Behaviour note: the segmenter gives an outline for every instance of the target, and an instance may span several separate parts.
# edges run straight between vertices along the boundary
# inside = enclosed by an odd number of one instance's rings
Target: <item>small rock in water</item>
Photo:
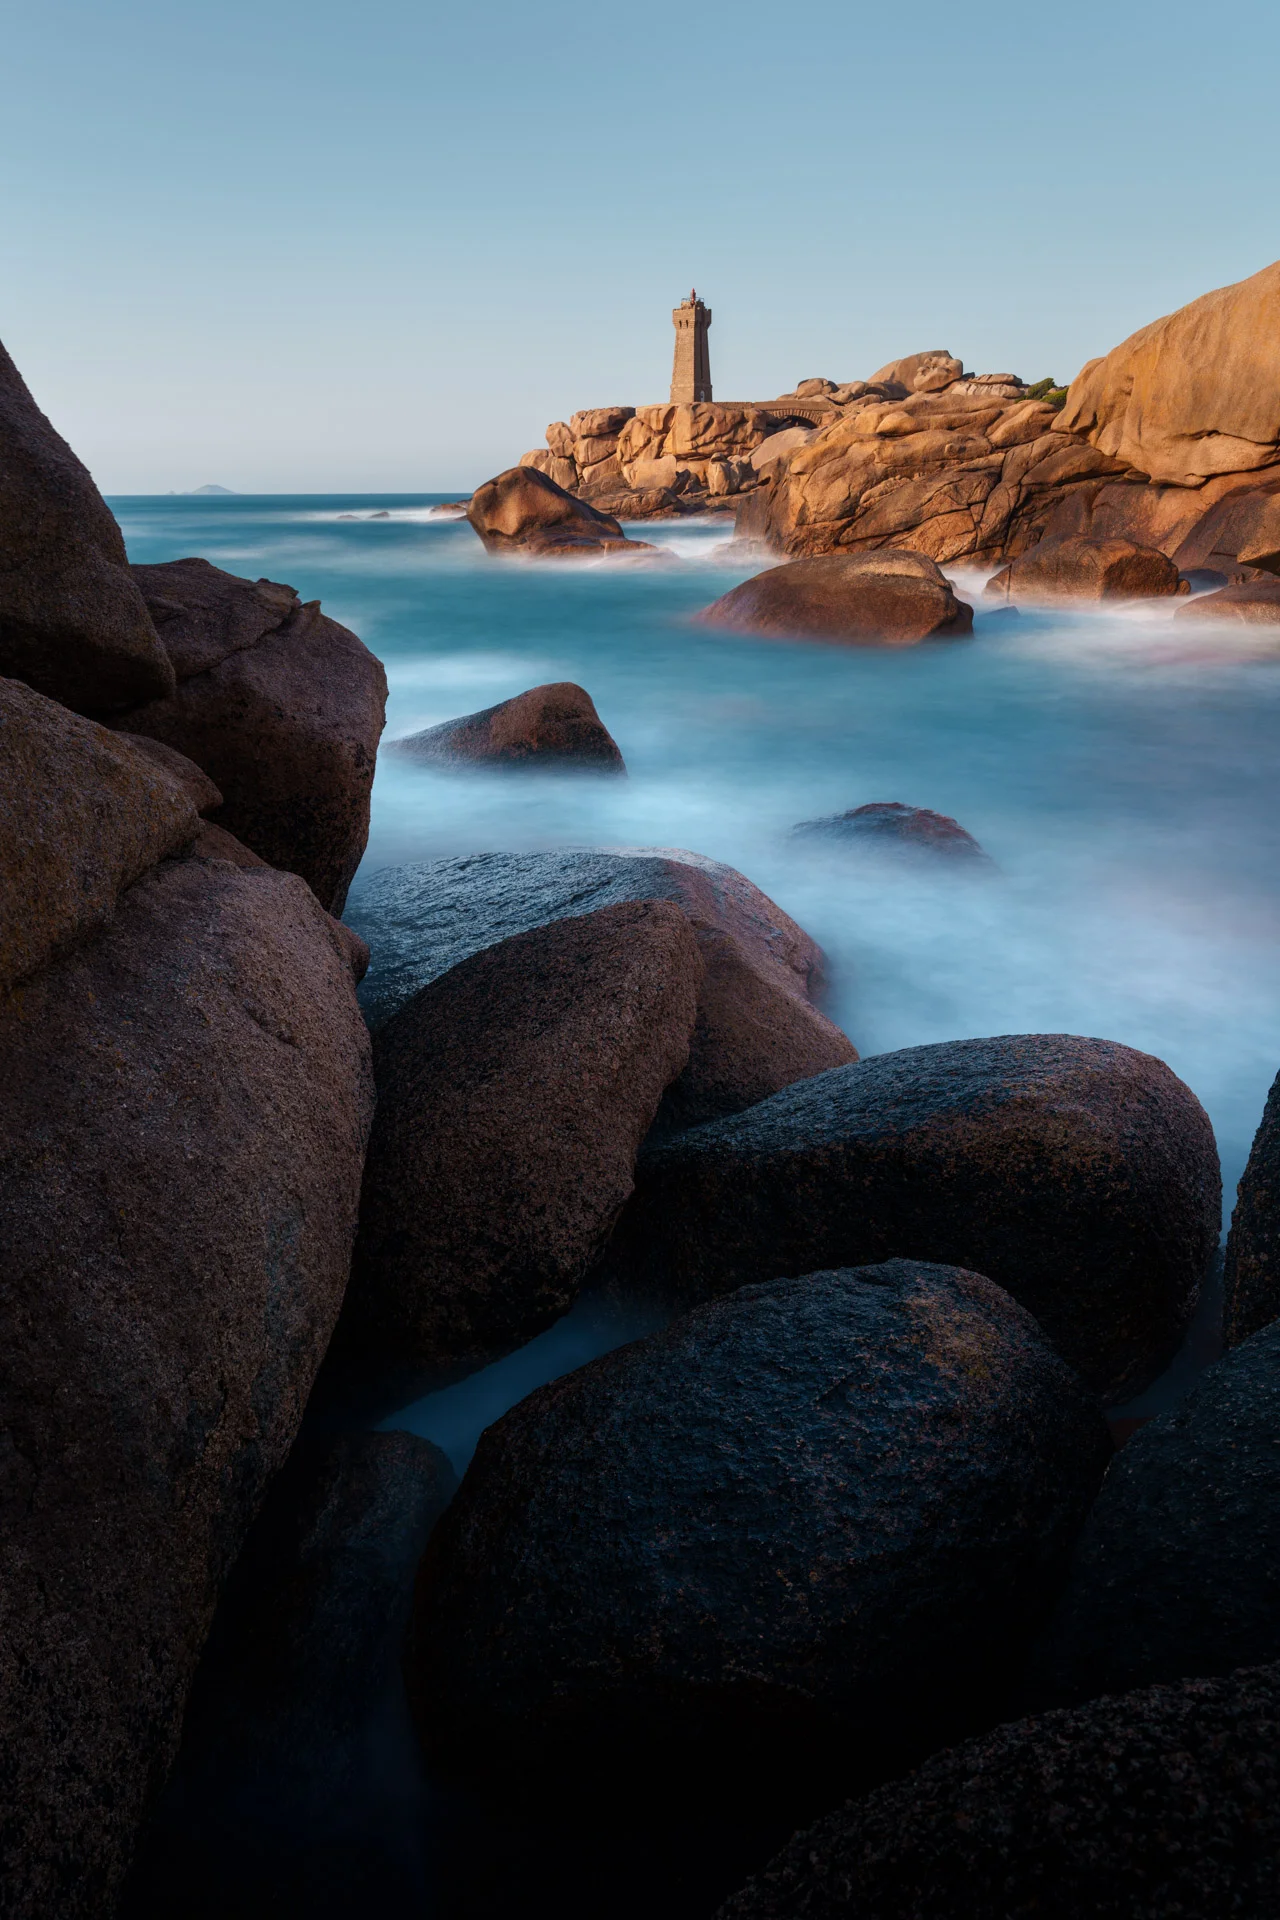
[[[487,765],[576,767],[626,774],[622,753],[603,724],[588,692],[574,683],[548,683],[485,710],[442,723],[389,744],[402,754],[424,762],[468,762]]]
[[[366,517],[371,520],[382,520],[391,518],[389,510],[380,510],[371,513]]]
[[[1195,595],[1177,610],[1178,621],[1190,620],[1219,621],[1235,624],[1280,624],[1280,579],[1269,577],[1228,585],[1214,592]]]
[[[704,624],[769,635],[891,647],[911,646],[930,638],[948,638],[967,634],[972,629],[973,608],[958,600],[943,573],[929,556],[897,549],[831,554],[797,560],[769,569],[731,590],[697,617]]]
[[[1014,597],[1029,602],[1067,599],[1114,600],[1177,595],[1179,583],[1177,567],[1163,552],[1123,538],[1101,539],[1074,536],[1062,539],[1044,540],[995,574],[983,589],[986,597]]]
[[[930,810],[897,803],[870,803],[844,813],[799,823],[793,830],[797,835],[818,836],[835,841],[929,855],[991,866],[990,859],[974,838],[951,817]]]

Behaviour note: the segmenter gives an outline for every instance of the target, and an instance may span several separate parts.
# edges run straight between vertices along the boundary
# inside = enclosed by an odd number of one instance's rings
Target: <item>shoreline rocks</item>
[[[463,764],[514,767],[575,767],[596,772],[626,773],[622,754],[601,721],[590,695],[575,683],[549,683],[534,688],[490,708],[449,721],[388,743],[398,753],[424,763]]]
[[[542,470],[523,465],[505,470],[474,491],[465,516],[489,553],[498,555],[526,553],[534,557],[570,559],[605,556],[652,554],[655,550],[646,543],[629,540],[616,519],[573,494]]]
[[[1160,1060],[1114,1043],[1065,1035],[1023,1035],[922,1046],[880,1055],[788,1087],[747,1111],[702,1126],[646,1151],[608,1259],[614,1284],[687,1304],[774,1276],[901,1257],[949,1262],[984,1273],[1034,1313],[1057,1348],[1107,1403],[1119,1402],[1153,1380],[1178,1350],[1218,1240],[1221,1188],[1213,1130],[1197,1100]]]
[[[1101,1414],[1027,1314],[981,1276],[917,1262],[899,1262],[747,1287],[530,1395],[485,1433],[458,1495],[432,1540],[420,1579],[408,1667],[411,1699],[430,1750],[448,1772],[479,1773],[521,1796],[609,1787],[645,1802],[680,1805],[686,1795],[802,1813],[844,1786],[880,1777],[988,1713],[1020,1663],[1019,1649],[1059,1579],[1066,1550],[1111,1451]]]
[[[1280,1317],[1280,1075],[1272,1084],[1240,1183],[1227,1239],[1224,1266],[1224,1305],[1223,1334],[1226,1345],[1232,1348]]]
[[[1032,602],[1065,600],[1093,601],[1171,596],[1179,591],[1178,568],[1163,552],[1122,538],[1100,539],[1079,536],[1044,540],[1015,559],[989,580],[983,592],[988,596]]]
[[[929,639],[953,638],[972,631],[973,609],[958,599],[944,575],[928,556],[897,548],[873,553],[828,555],[797,560],[769,569],[729,591],[697,617],[703,623],[752,633],[863,645],[908,646]]]

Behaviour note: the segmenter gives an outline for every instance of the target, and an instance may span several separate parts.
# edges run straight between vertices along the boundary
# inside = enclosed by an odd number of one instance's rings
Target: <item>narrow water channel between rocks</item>
[[[893,652],[738,638],[694,625],[690,616],[754,569],[727,557],[728,521],[665,523],[641,531],[677,557],[672,566],[529,566],[488,560],[465,522],[433,513],[436,497],[115,499],[133,561],[200,555],[236,573],[287,581],[357,632],[388,666],[388,738],[487,706],[544,681],[573,680],[586,687],[628,762],[628,779],[439,771],[382,755],[363,879],[386,865],[474,851],[584,846],[689,848],[737,866],[819,940],[829,957],[829,1010],[865,1055],[942,1039],[1039,1030],[1106,1037],[1160,1055],[1199,1095],[1217,1130],[1228,1207],[1280,1055],[1280,757],[1280,636],[1177,624],[1174,601],[1120,614],[984,614],[979,580],[956,576],[978,614],[972,638]],[[365,1792],[389,1889],[379,1912],[502,1913],[503,1860],[527,1863],[534,1843],[430,1797],[393,1701],[378,1705]],[[520,1353],[387,1419],[437,1441],[461,1472],[482,1429],[533,1386],[646,1329],[588,1301]],[[791,836],[796,823],[872,801],[899,801],[955,816],[992,856],[994,873],[903,863]],[[476,1872],[441,1864],[434,1835],[448,1829]],[[1196,1332],[1196,1355],[1209,1351],[1209,1313]],[[356,1913],[338,1894],[314,1912]],[[1162,1388],[1175,1393],[1193,1360]]]

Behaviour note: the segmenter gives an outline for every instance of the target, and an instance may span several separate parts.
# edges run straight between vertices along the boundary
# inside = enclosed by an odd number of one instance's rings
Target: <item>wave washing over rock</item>
[[[397,1912],[460,1920],[502,1915],[919,1914],[1258,1912],[1274,1902],[1275,1669],[1268,1662],[1277,1247],[1274,1094],[1246,1170],[1226,1264],[1228,1357],[1205,1370],[1218,1322],[1219,1122],[1233,1179],[1278,1053],[1270,854],[1270,620],[1280,562],[1275,267],[1146,328],[1062,391],[916,352],[859,381],[807,380],[771,403],[712,401],[703,302],[682,302],[671,402],[579,412],[456,517],[422,501],[277,509],[338,612],[397,568],[382,663],[348,627],[270,576],[262,506],[209,496],[133,506],[139,563],[89,476],[0,356],[0,1259],[3,1274],[0,1842],[5,1912],[20,1920]],[[1262,974],[1187,983],[1206,921]],[[696,513],[733,502],[738,544],[708,566]],[[1034,975],[1040,1010],[1081,1009],[1083,1033],[1018,1018]],[[1041,946],[1019,958],[1016,913],[1050,897]],[[495,566],[490,554],[576,559],[572,568]],[[398,751],[373,775],[389,692]],[[231,550],[263,552],[262,578],[224,569]],[[1211,871],[1186,920],[1174,884]]]

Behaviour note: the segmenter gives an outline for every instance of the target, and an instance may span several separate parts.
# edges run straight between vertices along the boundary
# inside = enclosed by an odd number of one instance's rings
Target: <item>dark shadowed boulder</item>
[[[993,576],[983,591],[988,595],[1027,601],[1067,599],[1094,600],[1172,596],[1178,592],[1178,570],[1165,553],[1120,537],[1105,539],[1070,537],[1057,540],[1043,540]]]
[[[1224,1339],[1233,1346],[1280,1317],[1280,1075],[1271,1087],[1238,1191],[1226,1247],[1224,1270]]]
[[[202,815],[216,810],[223,805],[223,796],[209,776],[190,758],[162,741],[143,735],[117,731],[114,738],[127,744],[172,777],[186,793],[195,811]]]
[[[647,551],[645,544],[628,540],[616,518],[593,507],[534,467],[518,466],[504,471],[477,489],[468,505],[467,518],[489,552],[498,554],[520,552],[543,557],[573,557]]]
[[[0,1484],[4,1637],[0,1658],[0,1829],[7,1916],[92,1918],[111,1912],[140,1819],[175,1753],[186,1695],[221,1583],[272,1476],[287,1454],[339,1308],[347,1275],[372,1096],[367,1039],[342,938],[297,877],[192,859],[165,863],[129,889],[100,938],[32,977],[0,1006],[0,1354],[0,1423],[8,1434]]]
[[[348,1917],[372,1898],[404,1900],[414,1892],[413,1860],[402,1860],[395,1773],[412,1774],[412,1735],[405,1706],[401,1662],[415,1574],[430,1532],[457,1484],[447,1459],[430,1443],[406,1432],[371,1432],[301,1440],[273,1485],[229,1580],[190,1695],[175,1774],[146,1832],[124,1909],[129,1919],[181,1913],[190,1920],[224,1920],[228,1914],[289,1913]]]
[[[1264,625],[1280,623],[1280,578],[1261,577],[1254,580],[1224,586],[1220,590],[1190,598],[1177,609],[1177,619],[1240,625]]]
[[[339,912],[367,840],[370,792],[385,709],[386,681],[382,665],[351,632],[319,613],[319,602],[300,604],[293,589],[267,581],[243,581],[202,561],[186,560],[135,569],[179,671],[175,694],[119,716],[119,727],[160,740],[191,758],[210,776],[225,798],[215,821],[273,866],[301,874],[326,909]]]
[[[841,1809],[794,1839],[770,1866],[721,1909],[716,1920],[1032,1920],[1207,1920],[1272,1914],[1280,1905],[1280,1673],[1263,1667],[1224,1678],[1153,1688],[1013,1723],[928,1760],[917,1772]]]
[[[334,1358],[358,1374],[411,1378],[475,1366],[522,1344],[566,1311],[596,1260],[632,1187],[635,1158],[665,1090],[687,1062],[702,966],[692,928],[677,907],[667,902],[626,903],[522,933],[465,961],[423,990],[377,1032],[373,1054],[379,1104],[365,1171],[359,1238]]]
[[[1025,1035],[953,1042],[886,1053],[791,1086],[746,1112],[709,1123],[647,1152],[609,1260],[625,1284],[691,1303],[770,1276],[904,1256],[966,1265],[996,1281],[1033,1313],[1064,1357],[1109,1401],[1137,1391],[1163,1369],[1180,1343],[1219,1235],[1220,1178],[1212,1128],[1197,1100],[1160,1060],[1114,1043],[1065,1035]]]
[[[1280,1657],[1280,1328],[1274,1325],[1255,1335],[1205,1372],[1189,1396],[1175,1408],[1140,1427],[1114,1460],[1077,1547],[1071,1581],[1056,1610],[1037,1663],[1034,1697],[1057,1704],[1171,1680],[1218,1674]]]
[[[858,644],[909,646],[928,639],[957,637],[971,632],[973,609],[958,599],[936,563],[925,555],[896,548],[869,552],[830,554],[797,560],[767,570],[728,592],[697,617],[704,623],[748,632]]]
[[[360,998],[375,1031],[415,991],[469,955],[523,930],[627,900],[667,899],[681,907],[695,931],[704,966],[689,1064],[664,1099],[658,1126],[666,1131],[748,1106],[781,1087],[857,1057],[851,1042],[813,1004],[824,986],[822,952],[811,938],[742,874],[693,853],[635,849],[468,856],[384,870],[363,886],[348,915],[375,955]]]
[[[501,1778],[509,1791],[568,1793],[607,1779],[611,1790],[679,1803],[689,1791],[802,1812],[998,1714],[1111,1450],[1098,1409],[1025,1312],[983,1277],[953,1269],[902,1261],[747,1287],[536,1391],[488,1430],[423,1565],[409,1658],[410,1694],[423,1735],[442,1767]]]
[[[122,534],[87,470],[39,409],[9,356],[0,345],[0,674],[17,678],[77,711],[104,713],[168,694],[173,688],[174,674],[141,596],[129,574]]]
[[[590,695],[575,683],[550,683],[530,690],[486,710],[446,722],[393,742],[397,752],[426,763],[471,763],[487,766],[567,766],[626,773],[622,754],[601,721]]]
[[[55,955],[96,934],[111,920],[119,895],[159,860],[188,844],[200,826],[187,782],[131,742],[15,680],[0,679],[0,992],[45,964]]]
[[[847,812],[800,823],[794,833],[878,851],[899,852],[931,856],[990,867],[992,863],[977,842],[954,818],[924,808],[884,802],[867,804]]]

